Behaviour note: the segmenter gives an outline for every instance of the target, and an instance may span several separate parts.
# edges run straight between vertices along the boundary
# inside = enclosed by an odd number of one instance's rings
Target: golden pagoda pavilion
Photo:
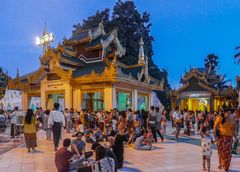
[[[46,44],[44,51],[40,58],[40,68],[26,75],[16,77],[15,79],[9,80],[9,89],[16,89],[22,91],[22,107],[24,111],[31,106],[29,104],[32,97],[39,97],[41,100],[41,106],[44,110],[48,109],[52,109],[55,102],[59,102],[63,108],[73,108],[77,110],[86,109],[94,111],[105,109],[106,110],[117,108],[120,110],[125,110],[128,108],[138,109],[143,108],[148,109],[152,102],[152,92],[155,90],[162,90],[164,80],[160,81],[150,76],[148,72],[148,59],[144,53],[144,43],[141,38],[139,45],[139,59],[137,64],[129,66],[119,62],[117,58],[124,58],[125,49],[121,44],[118,38],[116,28],[109,33],[105,33],[102,22],[95,28],[91,28],[87,30],[79,30],[68,39],[65,38],[55,49]],[[43,36],[47,33],[45,30]]]
[[[195,111],[198,110],[203,110],[207,109],[209,111],[217,111],[220,107],[224,106],[228,106],[235,107],[237,102],[237,95],[236,91],[232,86],[228,86],[221,89],[216,86],[221,80],[220,76],[206,68],[191,68],[189,72],[185,72],[181,80],[182,85],[179,89],[175,90],[171,93],[172,95],[172,107],[179,106],[181,110],[186,109]]]

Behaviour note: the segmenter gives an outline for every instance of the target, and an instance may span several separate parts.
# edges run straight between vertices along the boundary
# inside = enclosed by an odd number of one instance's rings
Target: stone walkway
[[[177,143],[173,141],[166,143],[160,143],[154,144],[154,149],[151,151],[137,151],[129,147],[125,147],[125,157],[124,168],[121,169],[120,172],[149,172],[147,171],[156,172],[172,172],[176,171],[181,172],[197,172],[201,171],[202,164],[201,160],[200,147],[194,145],[181,142]],[[54,156],[53,145],[52,141],[46,141],[44,136],[45,136],[43,131],[38,132],[38,152],[34,153],[27,153],[27,149],[22,146],[16,148],[0,155],[0,172],[55,172],[56,170],[54,163]],[[240,157],[233,157],[231,167],[232,172],[240,171]],[[212,159],[212,171],[217,171],[217,155],[215,150]],[[68,137],[66,134],[64,137]]]

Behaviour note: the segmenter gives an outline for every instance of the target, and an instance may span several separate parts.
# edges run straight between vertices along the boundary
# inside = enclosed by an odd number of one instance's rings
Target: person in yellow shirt
[[[217,140],[218,154],[219,160],[219,164],[218,168],[221,169],[223,168],[225,171],[226,172],[228,171],[230,166],[231,160],[232,155],[231,152],[233,141],[233,136],[237,139],[236,133],[234,131],[234,120],[231,116],[231,110],[227,109],[225,110],[220,112],[220,115],[218,115],[215,121],[214,126],[215,136]]]
[[[30,148],[32,148],[33,151],[37,151],[35,149],[36,146],[37,148],[37,139],[36,135],[37,129],[37,122],[36,117],[35,117],[33,112],[32,109],[28,109],[26,115],[23,120],[22,125],[23,123],[23,131],[25,139],[26,145],[27,149],[28,147],[28,152],[30,152]]]

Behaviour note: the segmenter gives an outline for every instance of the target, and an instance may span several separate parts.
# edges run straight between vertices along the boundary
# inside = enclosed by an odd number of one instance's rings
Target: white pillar
[[[113,108],[117,108],[117,96],[116,89],[117,88],[113,87]]]
[[[137,104],[138,106],[138,92],[135,88],[132,92],[133,94],[132,98],[133,96],[133,101],[132,104],[133,102],[132,108],[133,106],[133,110],[137,110],[138,109]]]

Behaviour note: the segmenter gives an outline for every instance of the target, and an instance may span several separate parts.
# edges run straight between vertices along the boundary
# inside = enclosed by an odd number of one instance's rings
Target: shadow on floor
[[[134,168],[126,167],[124,167],[120,169],[119,172],[143,172],[141,170]]]
[[[124,164],[130,164],[128,165],[132,164],[134,164],[128,161],[124,161]]]
[[[44,151],[38,150],[34,151],[32,151],[29,153],[36,154],[40,154],[44,153]]]

